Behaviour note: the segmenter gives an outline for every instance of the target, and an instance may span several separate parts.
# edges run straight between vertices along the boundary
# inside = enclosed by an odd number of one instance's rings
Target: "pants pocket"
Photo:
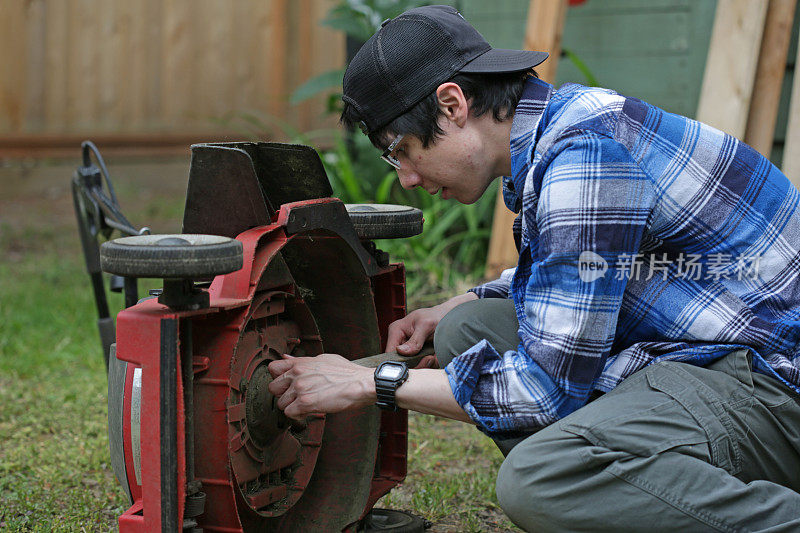
[[[733,436],[733,425],[716,393],[683,369],[682,364],[667,362],[654,365],[629,378],[632,382],[615,390],[563,419],[558,425],[562,430],[584,438],[594,445],[643,457],[651,456],[669,450],[690,455],[736,474],[741,468],[741,457]]]
[[[741,471],[741,454],[735,438],[734,425],[723,404],[722,400],[716,392],[683,368],[682,363],[665,363],[648,370],[647,381],[652,388],[669,396],[690,414],[696,425],[700,427],[707,437],[712,464],[725,470],[733,476]]]
[[[596,446],[637,456],[649,457],[668,450],[683,448],[683,452],[705,460],[710,459],[707,435],[679,403],[664,394],[650,390],[611,396],[606,396],[562,420],[559,424],[562,430],[581,437]]]

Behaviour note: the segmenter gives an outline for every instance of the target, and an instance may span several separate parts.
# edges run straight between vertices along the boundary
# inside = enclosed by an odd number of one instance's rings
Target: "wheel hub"
[[[261,447],[266,447],[276,439],[282,436],[290,421],[276,405],[276,400],[268,389],[268,385],[273,381],[266,361],[257,366],[250,381],[245,388],[246,423],[250,436],[255,444]]]
[[[312,415],[300,421],[290,419],[276,406],[277,401],[267,388],[272,379],[267,365],[285,353],[297,356],[319,354],[322,350],[321,341],[312,317],[304,303],[289,293],[267,293],[254,300],[248,320],[237,345],[232,363],[228,409],[229,456],[235,480],[245,500],[252,510],[265,517],[278,516],[285,512],[299,499],[312,474],[321,443],[325,419],[324,415]]]

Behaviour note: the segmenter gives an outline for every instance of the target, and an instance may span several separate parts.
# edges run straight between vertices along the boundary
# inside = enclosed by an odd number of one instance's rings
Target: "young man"
[[[543,53],[493,49],[452,7],[436,6],[413,9],[384,24],[351,61],[344,79],[344,124],[359,124],[398,172],[400,183],[465,203],[476,202],[494,179],[503,175],[505,204],[519,214],[514,227],[520,253],[518,266],[498,279],[431,309],[419,309],[391,326],[387,349],[412,355],[432,336],[442,368],[389,372],[377,385],[372,373],[335,354],[273,361],[271,390],[288,416],[301,417],[310,412],[332,412],[376,402],[472,422],[495,440],[507,456],[498,474],[497,495],[503,510],[523,529],[606,531],[637,530],[800,531],[800,281],[800,194],[770,162],[739,141],[705,125],[603,89],[568,85],[557,90],[536,78],[531,69],[547,57]]]

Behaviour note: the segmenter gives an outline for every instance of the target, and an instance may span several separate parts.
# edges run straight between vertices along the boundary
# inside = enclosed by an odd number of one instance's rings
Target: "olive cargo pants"
[[[676,362],[657,363],[630,376],[609,393],[525,439],[497,443],[507,456],[499,471],[496,488],[501,507],[518,526],[529,531],[692,531],[800,531],[800,397],[775,379],[751,372],[747,350],[738,350],[704,368]],[[510,300],[487,299],[469,302],[452,310],[441,322],[435,334],[436,353],[443,365],[484,337],[499,351],[516,348],[518,326]]]

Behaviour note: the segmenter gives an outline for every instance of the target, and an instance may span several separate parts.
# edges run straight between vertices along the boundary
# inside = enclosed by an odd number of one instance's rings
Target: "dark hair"
[[[530,76],[538,77],[535,71],[531,70],[508,73],[472,74],[460,73],[448,80],[459,85],[470,103],[470,111],[477,117],[491,110],[495,120],[501,122],[511,117],[521,97],[525,81]],[[443,132],[437,122],[440,112],[435,90],[410,109],[379,130],[368,134],[370,141],[381,150],[389,144],[390,135],[412,135],[420,139],[423,148],[433,144]],[[345,127],[352,128],[358,126],[362,119],[355,106],[345,102],[340,121]]]

